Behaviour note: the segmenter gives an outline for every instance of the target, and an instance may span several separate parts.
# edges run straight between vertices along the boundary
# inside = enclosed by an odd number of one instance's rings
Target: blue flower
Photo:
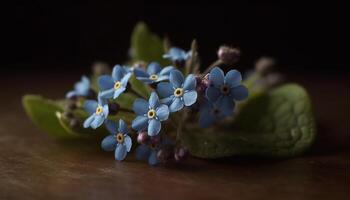
[[[187,76],[185,80],[183,74],[178,70],[171,71],[169,79],[170,83],[166,82],[162,82],[158,84],[157,89],[158,92],[163,99],[161,101],[169,106],[170,112],[175,112],[182,109],[185,106],[190,106],[196,102],[197,98],[196,84],[196,80],[195,76],[191,74]]]
[[[188,59],[190,56],[191,58],[191,53],[190,51],[186,53],[184,50],[176,47],[172,47],[168,52],[169,53],[164,54],[163,57],[164,58],[170,59],[171,61],[175,62],[184,61]]]
[[[227,116],[225,110],[222,109],[226,109],[220,105],[218,101],[214,103],[206,99],[205,98],[201,105],[200,110],[199,126],[202,128],[205,128],[212,124],[215,121],[221,120]]]
[[[132,140],[130,136],[128,136],[128,129],[126,123],[121,119],[120,118],[118,128],[116,128],[111,131],[111,135],[105,137],[101,143],[101,147],[106,151],[115,151],[115,159],[119,161],[121,161],[126,157],[127,153],[131,150],[132,144]],[[114,126],[117,127],[117,125]]]
[[[151,165],[156,165],[159,161],[157,157],[158,151],[165,147],[169,145],[174,145],[174,142],[168,138],[166,137],[161,137],[163,138],[154,138],[154,140],[151,140],[149,143],[140,145],[136,148],[135,153],[137,161],[138,160],[148,160],[148,163]]]
[[[153,62],[149,64],[146,71],[143,70],[139,68],[135,68],[134,71],[134,73],[137,79],[144,82],[145,83],[149,84],[162,81],[170,79],[169,78],[169,72],[175,68],[171,66],[166,67],[162,69],[161,68],[159,64],[155,62]]]
[[[69,92],[66,94],[66,98],[70,98],[78,96],[88,96],[90,89],[90,81],[86,76],[82,76],[81,81],[76,83],[74,86],[74,90]]]
[[[83,128],[93,127],[91,128],[95,129],[103,124],[103,123],[108,116],[109,110],[108,105],[106,100],[101,98],[100,94],[98,97],[98,102],[94,100],[86,100],[84,105],[85,109],[90,115],[84,122],[83,126],[85,127]]]
[[[119,97],[119,95],[125,91],[129,80],[132,74],[131,73],[128,69],[119,65],[117,65],[113,68],[112,75],[112,76],[107,75],[103,75],[98,78],[98,84],[101,90],[103,90],[101,93],[101,97],[104,98],[111,98],[115,99]]]
[[[148,145],[146,144],[142,144],[137,147],[135,151],[136,159],[139,160],[148,160],[148,163],[151,165],[156,165],[158,162],[157,156],[158,148],[155,144]]]
[[[212,102],[216,102],[220,106],[220,110],[224,112],[223,115],[228,115],[232,114],[234,108],[234,104],[233,100],[241,100],[245,99],[248,95],[248,91],[246,87],[241,84],[242,77],[240,73],[236,70],[230,70],[224,77],[224,72],[218,67],[214,67],[211,71],[209,75],[209,80],[210,84],[206,91],[206,95],[208,99]]]
[[[133,109],[137,116],[133,121],[132,124],[132,128],[138,131],[144,130],[148,129],[147,130],[149,136],[154,136],[158,134],[160,132],[161,128],[161,121],[167,120],[169,115],[169,110],[167,105],[161,104],[160,105],[159,99],[156,93],[152,92],[151,94],[148,102],[145,100],[140,98],[135,100],[133,105]]]

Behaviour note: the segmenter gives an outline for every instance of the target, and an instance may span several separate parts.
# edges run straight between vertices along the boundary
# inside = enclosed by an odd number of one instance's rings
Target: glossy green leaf
[[[189,129],[182,139],[184,145],[188,147],[191,153],[195,156],[203,158],[216,158],[229,156],[242,155],[272,157],[286,157],[298,155],[308,149],[314,140],[316,132],[315,127],[315,121],[313,113],[311,101],[307,93],[301,86],[294,84],[288,84],[279,87],[263,95],[256,96],[245,103],[234,122],[222,123],[218,127],[204,130],[195,128]]]
[[[59,138],[70,138],[75,136],[66,131],[60,124],[56,116],[55,112],[62,112],[63,110],[62,106],[57,102],[45,99],[40,96],[34,95],[25,95],[22,99],[23,106],[26,112],[29,117],[39,128],[47,133],[52,136]]]
[[[168,60],[162,58],[162,56],[165,52],[164,53],[163,41],[156,35],[151,32],[150,31],[146,24],[142,22],[139,22],[135,27],[132,33],[131,40],[131,55],[132,61],[141,61],[150,62],[155,61],[159,62],[162,66],[168,65],[170,64]]]
[[[145,84],[142,82],[136,79],[135,76],[132,76],[129,81],[129,83],[130,83],[133,90],[135,90],[135,91],[146,99],[148,99],[151,93],[152,89],[146,84]]]

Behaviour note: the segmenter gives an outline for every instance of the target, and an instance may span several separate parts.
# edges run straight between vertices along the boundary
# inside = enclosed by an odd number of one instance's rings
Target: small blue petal
[[[118,130],[118,124],[112,120],[106,119],[105,122],[106,129],[112,134],[116,134]]]
[[[108,100],[107,99],[102,97],[101,94],[101,92],[99,92],[97,99],[98,97],[98,104],[102,106],[107,104],[108,102]]]
[[[157,96],[156,92],[152,92],[149,99],[149,104],[150,108],[154,109],[158,107],[160,102],[159,101],[158,94]]]
[[[106,151],[112,151],[116,149],[117,143],[116,139],[115,139],[114,135],[111,135],[107,136],[102,140],[101,145],[102,149]]]
[[[169,79],[169,75],[161,75],[159,76],[158,77],[157,82],[159,82],[164,81]]]
[[[147,84],[150,84],[155,82],[148,77],[137,77],[138,80],[143,82]]]
[[[85,120],[83,124],[83,127],[86,128],[90,127],[91,123],[93,122],[95,118],[95,114],[92,115]]]
[[[126,89],[125,87],[120,87],[120,88],[114,91],[113,99],[115,99],[119,97],[121,93],[122,94]]]
[[[210,101],[215,102],[221,95],[220,89],[213,87],[208,87],[206,90],[206,96]]]
[[[112,98],[114,94],[115,91],[114,88],[112,88],[101,92],[100,95],[100,97],[107,99]]]
[[[224,116],[228,116],[232,114],[233,112],[234,106],[234,102],[232,98],[228,96],[222,96],[218,101],[217,103],[219,107],[221,114],[222,112]]]
[[[133,104],[133,111],[138,115],[143,115],[147,113],[149,109],[149,104],[146,100],[139,98],[135,100]]]
[[[107,104],[103,106],[103,114],[106,119],[109,113],[109,109],[108,104]]]
[[[157,151],[153,150],[150,155],[148,159],[149,166],[150,165],[152,165],[153,166],[157,164],[158,163],[157,156]]]
[[[137,160],[146,160],[148,159],[151,152],[151,150],[148,145],[146,145],[142,144],[144,145],[139,145],[136,149],[135,151],[135,155]]]
[[[115,159],[119,161],[120,161],[124,160],[127,154],[127,150],[125,145],[121,144],[118,144],[116,149],[115,150]]]
[[[159,120],[162,121],[167,120],[169,116],[169,110],[168,106],[163,104],[164,105],[160,105],[156,110],[156,114]]]
[[[166,98],[163,98],[159,101],[163,104],[167,104],[166,105],[170,106],[173,101],[174,101],[176,97],[173,95],[170,96]]]
[[[97,83],[98,81],[99,88],[102,90],[107,90],[111,88],[113,88],[114,84],[114,82],[111,76],[107,75],[103,75],[99,77]]]
[[[232,88],[231,89],[231,94],[235,100],[239,100],[237,101],[243,100],[248,97],[248,91],[246,87],[242,85],[239,85],[239,86]]]
[[[75,84],[75,90],[79,96],[86,96],[88,93],[90,89],[90,85],[88,84],[86,84],[82,82],[79,82]]]
[[[175,69],[173,66],[168,66],[164,68],[160,71],[159,75],[165,75],[169,76],[171,71]]]
[[[125,70],[120,65],[116,65],[113,69],[112,73],[112,77],[114,81],[120,81],[123,77],[125,73]]]
[[[96,109],[98,106],[98,102],[94,100],[86,100],[84,104],[84,108],[90,115],[94,113],[95,113]]]
[[[147,68],[147,73],[150,75],[157,74],[161,71],[161,67],[160,67],[159,63],[155,62],[153,62],[149,64]]]
[[[179,98],[175,98],[174,100],[169,107],[170,112],[174,112],[178,111],[182,109],[184,105],[183,101]]]
[[[150,75],[143,70],[139,68],[135,68],[134,71],[134,75],[138,78],[142,77],[145,78],[149,78]]]
[[[132,140],[130,136],[126,135],[124,139],[124,143],[126,147],[128,153],[131,149],[132,145]]]
[[[197,92],[193,90],[192,91],[186,92],[184,93],[183,97],[184,105],[186,106],[190,106],[194,104],[196,102],[197,98]]]
[[[210,84],[213,84],[215,87],[220,88],[224,83],[224,72],[218,67],[213,68],[210,72],[209,77]]]
[[[135,130],[143,130],[147,128],[148,120],[148,118],[144,116],[138,116],[133,120],[132,124],[132,128]]]
[[[166,82],[162,82],[157,85],[157,91],[161,97],[168,97],[174,93],[174,89],[171,83]]]
[[[184,82],[184,84],[183,89],[186,90],[195,90],[196,88],[196,79],[194,75],[192,74],[191,74],[187,76]]]
[[[169,81],[172,83],[175,88],[177,88],[182,87],[183,81],[184,83],[184,78],[182,73],[178,70],[172,70],[170,73]]]
[[[225,79],[225,84],[229,85],[231,88],[240,85],[241,81],[242,81],[242,77],[240,72],[236,70],[231,70],[226,74]]]
[[[77,94],[75,91],[70,91],[66,94],[66,98],[70,98],[78,95]]]
[[[126,123],[121,119],[120,118],[119,123],[118,131],[123,134],[128,134],[128,128]]]
[[[94,129],[95,129],[102,125],[104,121],[104,117],[100,115],[95,115],[94,119],[91,124],[90,126]]]
[[[132,75],[131,73],[129,73],[125,74],[125,76],[121,79],[120,83],[121,81],[122,86],[126,87],[128,82]]]
[[[157,133],[159,133],[161,129],[161,125],[160,121],[159,121],[155,119],[151,119],[149,122],[148,129],[148,135],[151,136],[155,136],[159,134]]]

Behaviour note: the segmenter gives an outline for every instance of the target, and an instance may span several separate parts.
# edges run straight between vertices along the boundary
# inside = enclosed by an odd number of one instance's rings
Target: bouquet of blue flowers
[[[132,36],[131,59],[123,65],[115,65],[111,70],[105,63],[95,63],[92,77],[83,76],[75,85],[73,90],[68,92],[65,100],[57,101],[46,100],[38,96],[28,95],[23,98],[24,107],[32,120],[46,131],[59,138],[92,138],[101,140],[101,148],[106,151],[113,151],[116,160],[121,161],[125,159],[128,153],[134,149],[137,160],[147,160],[150,165],[155,165],[160,162],[181,161],[189,154],[204,158],[215,158],[236,155],[251,155],[281,157],[297,155],[309,147],[315,135],[315,127],[311,103],[305,90],[296,84],[284,84],[281,74],[272,71],[272,66],[276,63],[270,58],[259,59],[254,69],[247,75],[244,81],[240,72],[232,68],[240,58],[240,49],[222,45],[217,52],[218,59],[207,67],[201,65],[198,50],[197,40],[193,40],[189,51],[171,45],[168,39],[163,40],[150,32],[145,24],[141,23],[136,26]]]

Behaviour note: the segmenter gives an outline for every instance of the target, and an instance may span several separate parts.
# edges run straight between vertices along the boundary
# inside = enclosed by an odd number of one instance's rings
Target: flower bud
[[[273,58],[267,57],[262,57],[256,62],[255,67],[256,72],[260,74],[265,75],[269,72],[270,72],[273,67],[275,64],[275,60]]]
[[[208,73],[205,77],[197,76],[196,75],[196,80],[197,84],[196,89],[199,94],[204,94],[205,92],[205,91],[209,85],[209,78]]]
[[[68,99],[66,104],[65,105],[65,109],[68,110],[73,110],[77,108],[76,101],[72,99]]]
[[[143,144],[147,143],[148,139],[149,141],[148,133],[146,131],[142,131],[138,133],[137,140],[138,143]]]
[[[178,162],[185,159],[186,158],[188,154],[188,150],[186,148],[182,147],[179,148],[178,147],[175,151],[174,156],[175,161]]]
[[[217,53],[218,59],[222,61],[224,64],[228,64],[228,65],[236,63],[239,59],[241,53],[239,49],[238,48],[234,48],[226,46],[221,46],[218,51]]]
[[[94,64],[93,62],[92,69],[92,70],[94,74],[100,76],[98,75],[110,74],[111,72],[111,71],[108,64],[103,62],[95,62]]]
[[[79,125],[79,120],[77,119],[72,118],[74,119],[70,119],[69,123],[71,128],[77,128]]]
[[[172,148],[169,146],[165,147],[164,147],[159,150],[158,149],[157,155],[157,159],[161,162],[166,163],[168,161],[172,159],[173,148]]]

